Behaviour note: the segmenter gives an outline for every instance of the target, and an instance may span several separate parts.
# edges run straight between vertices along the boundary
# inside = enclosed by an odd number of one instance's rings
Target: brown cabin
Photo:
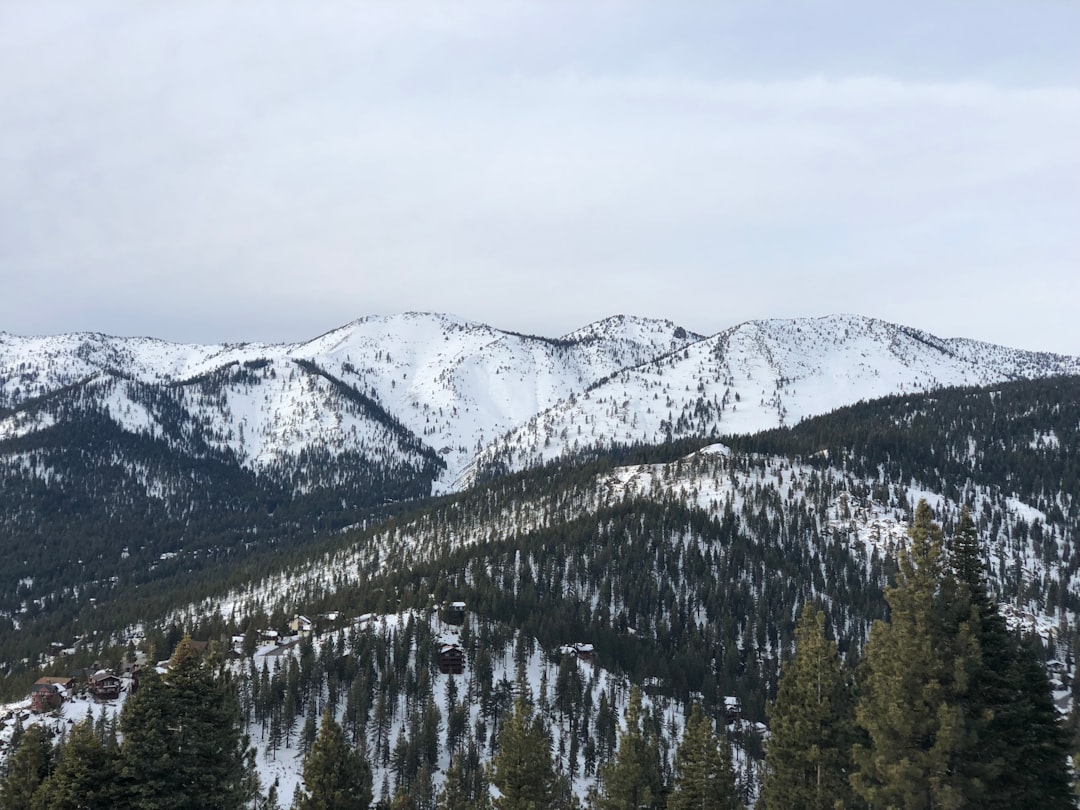
[[[121,687],[121,679],[114,674],[105,670],[100,670],[92,675],[88,680],[88,688],[91,694],[98,700],[112,700],[120,697]]]
[[[448,624],[459,625],[464,623],[467,605],[464,601],[455,601],[444,605],[442,613],[444,622]]]
[[[725,708],[725,721],[728,726],[741,721],[741,703],[737,697],[731,696],[725,696],[724,700]]]
[[[66,691],[62,685],[52,682],[61,679],[49,678],[41,678],[32,686],[30,694],[31,710],[38,713],[47,712],[58,708],[62,705]]]
[[[464,669],[464,652],[461,647],[456,644],[442,644],[439,649],[438,654],[438,665],[439,669],[442,674],[451,674],[455,675],[462,674]]]

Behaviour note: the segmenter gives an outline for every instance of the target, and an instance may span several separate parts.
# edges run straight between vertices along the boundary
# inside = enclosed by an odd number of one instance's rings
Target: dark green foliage
[[[492,760],[492,782],[501,794],[494,801],[495,810],[530,810],[553,807],[558,794],[558,786],[551,756],[551,738],[543,726],[540,718],[534,715],[525,700],[519,697],[515,702],[511,713],[504,719],[498,739],[498,750]]]
[[[459,753],[454,756],[447,771],[444,785],[439,794],[437,804],[438,810],[487,810],[491,805],[486,776],[482,768],[476,767],[470,774],[470,763],[465,755]]]
[[[978,663],[978,647],[965,624],[953,636],[944,619],[953,607],[943,599],[944,564],[942,535],[926,502],[920,500],[910,532],[910,550],[902,551],[896,587],[889,589],[890,621],[875,623],[862,661],[861,694],[856,713],[858,722],[868,735],[868,745],[855,747],[857,769],[852,781],[857,793],[873,806],[958,808],[982,789],[980,781],[963,766],[977,740],[970,733],[962,707],[968,697],[969,679]]]
[[[730,747],[726,739],[718,737],[714,732],[713,723],[704,713],[699,705],[695,705],[677,750],[674,762],[674,782],[667,803],[667,810],[736,810],[740,805],[736,798],[735,776],[732,764]]]
[[[32,804],[33,810],[111,810],[119,804],[122,798],[117,783],[119,772],[118,748],[114,737],[102,743],[91,720],[87,719],[73,726],[58,753],[58,765],[50,777],[45,780],[34,795]]]
[[[770,735],[766,748],[766,769],[759,807],[782,809],[795,807],[820,810],[854,806],[849,781],[852,768],[851,749],[855,739],[852,688],[838,655],[835,642],[825,637],[825,613],[809,605],[802,610],[797,628],[794,653],[782,666],[776,700],[769,710]]]
[[[297,810],[366,810],[372,801],[372,774],[370,766],[362,752],[348,745],[342,729],[328,713],[324,713],[318,735],[310,751],[304,760],[303,772],[304,788],[301,799],[295,806]]]
[[[45,729],[35,724],[24,731],[18,745],[7,764],[7,773],[0,785],[0,806],[6,810],[32,810],[32,799],[42,782],[46,780],[52,772],[54,759],[51,741]]]
[[[889,591],[890,623],[875,624],[862,664],[857,719],[869,737],[866,745],[854,748],[858,768],[851,781],[858,794],[873,806],[961,808],[977,804],[990,807],[1070,807],[1067,734],[1056,716],[1046,675],[1034,650],[1005,633],[1003,624],[985,591],[970,519],[963,515],[946,559],[940,529],[932,520],[929,508],[923,500],[916,509],[909,553],[902,553],[897,586]]]
[[[626,728],[619,737],[618,747],[614,757],[600,770],[600,786],[593,805],[599,810],[643,810],[664,808],[666,789],[661,766],[658,742],[644,718],[640,688],[632,687],[626,718]]]
[[[244,806],[257,795],[257,779],[250,762],[247,737],[243,734],[240,713],[233,685],[202,660],[186,636],[174,652],[168,673],[160,678],[152,672],[143,677],[139,690],[125,703],[120,725],[123,738],[120,757],[123,794],[131,807],[153,810],[211,808],[225,810]]]

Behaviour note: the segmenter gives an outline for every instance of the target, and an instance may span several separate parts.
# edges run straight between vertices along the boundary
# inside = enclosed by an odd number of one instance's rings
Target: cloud
[[[362,314],[419,309],[447,311],[521,331],[556,335],[613,312],[668,316],[706,332],[755,316],[859,311],[937,330],[1080,353],[1080,332],[1061,343],[1062,296],[1008,332],[1002,314],[1017,303],[1009,278],[1078,293],[1070,271],[1080,257],[1074,224],[1080,217],[1080,88],[1049,33],[1046,62],[1026,61],[1006,71],[978,44],[962,71],[934,49],[916,71],[909,57],[933,38],[911,19],[875,20],[841,3],[810,3],[816,16],[770,26],[751,3],[698,14],[688,3],[664,14],[648,4],[409,4],[408,12],[384,4],[136,5],[59,5],[0,21],[0,120],[0,271],[13,294],[0,303],[0,327],[15,331],[103,330],[153,332],[179,339],[300,339]],[[1002,42],[1009,22],[1021,42],[1035,35],[1007,3],[986,9],[984,41]],[[947,5],[938,20],[949,44],[971,15]],[[802,24],[826,37],[829,25],[841,26],[831,41],[807,43],[792,34]],[[976,292],[983,320],[954,302]],[[838,39],[853,32],[869,39],[855,49]],[[1068,13],[1044,3],[1044,17]]]

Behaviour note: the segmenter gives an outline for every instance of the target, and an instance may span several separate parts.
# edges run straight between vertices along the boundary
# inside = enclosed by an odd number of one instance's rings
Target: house
[[[454,601],[444,606],[443,613],[443,619],[446,623],[458,625],[463,624],[465,619],[466,603],[462,601]]]
[[[38,713],[51,711],[60,707],[66,696],[66,688],[52,681],[59,680],[52,678],[41,678],[32,686],[30,694],[31,710]]]
[[[116,675],[106,670],[99,670],[91,676],[88,681],[88,687],[91,694],[98,700],[112,700],[119,697],[121,690],[121,679]]]
[[[590,643],[579,642],[574,644],[564,645],[558,649],[563,656],[573,656],[582,661],[592,661],[595,656],[595,647]]]
[[[313,628],[313,622],[308,618],[299,614],[295,614],[293,618],[289,623],[290,630],[296,635],[306,637],[311,635]]]
[[[573,645],[575,653],[579,660],[589,661],[593,660],[595,653],[594,645],[590,643],[582,643],[580,642]]]
[[[741,720],[741,703],[737,697],[731,696],[725,696],[724,700],[725,710],[725,722],[728,726]]]
[[[439,669],[442,674],[462,674],[464,669],[464,651],[459,645],[450,643],[445,643],[440,645],[437,656]]]

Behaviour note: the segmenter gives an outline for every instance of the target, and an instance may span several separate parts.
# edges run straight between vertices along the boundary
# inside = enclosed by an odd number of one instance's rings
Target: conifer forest
[[[246,469],[177,410],[173,435],[121,432],[100,407],[70,390],[30,407],[68,414],[51,433],[0,438],[5,486],[0,511],[6,564],[0,572],[0,698],[8,704],[0,743],[0,809],[101,808],[627,809],[754,808],[1069,808],[1077,806],[1080,721],[1076,708],[1080,597],[1080,377],[1057,376],[887,396],[765,431],[671,435],[667,441],[608,443],[517,469],[482,464],[468,487],[430,496],[441,462],[371,398],[345,392],[319,368],[300,369],[385,430],[385,456],[307,456],[299,468]],[[16,466],[45,463],[68,472],[56,483],[19,474]],[[149,386],[138,393],[147,409],[168,413],[170,400]],[[120,697],[99,699],[102,672],[122,682]],[[210,378],[188,385],[211,397],[220,381]],[[146,479],[176,482],[167,493],[148,490]],[[265,368],[237,366],[228,374],[262,376]]]

